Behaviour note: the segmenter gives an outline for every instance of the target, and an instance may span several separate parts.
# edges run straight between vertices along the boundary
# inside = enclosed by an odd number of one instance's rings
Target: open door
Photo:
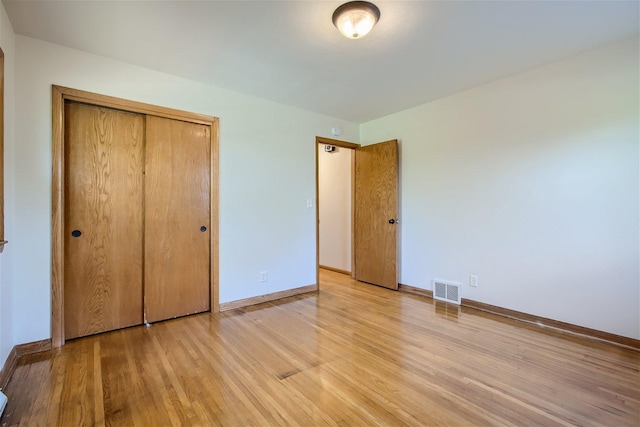
[[[356,280],[398,290],[397,270],[397,214],[398,192],[398,146],[397,139],[385,142],[356,148],[355,171],[355,231],[354,235],[355,257],[355,275]]]

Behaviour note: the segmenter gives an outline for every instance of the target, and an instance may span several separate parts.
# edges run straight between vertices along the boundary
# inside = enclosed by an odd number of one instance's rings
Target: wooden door
[[[398,150],[397,139],[385,142],[356,148],[355,175],[355,231],[354,235],[355,257],[355,275],[357,280],[374,284],[392,289],[398,289],[397,270],[397,223],[398,179]]]
[[[144,116],[106,108],[67,102],[65,106],[65,165],[64,284],[64,326],[66,339],[78,337],[121,328],[142,323],[143,197]]]
[[[210,153],[211,141],[210,126],[157,117],[147,116],[147,131],[145,189],[145,319],[147,323],[210,310],[210,202],[211,160]]]

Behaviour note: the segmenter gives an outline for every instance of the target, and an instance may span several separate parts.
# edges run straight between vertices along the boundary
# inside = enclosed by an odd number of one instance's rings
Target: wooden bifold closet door
[[[206,125],[72,102],[65,102],[65,135],[64,314],[64,338],[68,339],[210,310],[210,237],[211,129]]]

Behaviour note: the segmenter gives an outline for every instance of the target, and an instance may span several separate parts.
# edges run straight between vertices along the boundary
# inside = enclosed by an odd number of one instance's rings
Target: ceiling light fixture
[[[333,14],[332,19],[333,23],[344,36],[351,39],[358,39],[363,37],[368,34],[380,18],[380,11],[376,5],[366,1],[351,1],[338,7]]]

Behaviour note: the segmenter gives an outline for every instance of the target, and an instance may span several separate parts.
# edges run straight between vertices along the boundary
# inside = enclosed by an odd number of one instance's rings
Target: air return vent
[[[461,303],[461,285],[458,283],[436,279],[433,279],[433,299],[454,303],[460,305]]]

